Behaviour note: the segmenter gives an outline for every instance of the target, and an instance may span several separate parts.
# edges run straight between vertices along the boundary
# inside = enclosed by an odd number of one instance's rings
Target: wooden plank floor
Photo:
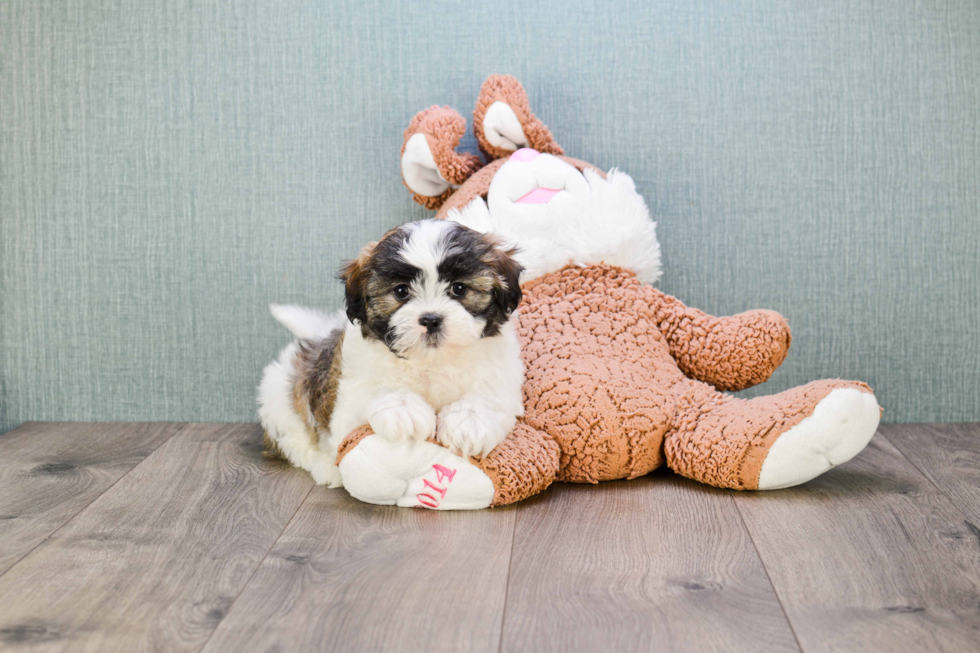
[[[314,487],[307,474],[260,457],[260,431],[256,425],[30,423],[0,437],[0,650],[7,651],[754,651],[980,651],[980,425],[885,425],[858,458],[799,488],[767,493],[739,493],[707,488],[662,470],[642,479],[591,486],[557,485],[523,504],[493,511],[440,513],[365,505],[336,490]]]

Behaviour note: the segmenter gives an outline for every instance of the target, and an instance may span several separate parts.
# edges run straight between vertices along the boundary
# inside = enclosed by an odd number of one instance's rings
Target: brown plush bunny
[[[463,459],[430,440],[409,448],[386,442],[365,426],[347,437],[337,455],[344,484],[353,496],[368,502],[447,509],[476,508],[509,504],[539,492],[555,481],[590,482],[637,477],[665,464],[679,474],[713,486],[746,490],[782,488],[800,484],[855,456],[876,431],[880,410],[871,389],[860,381],[821,380],[774,395],[744,400],[723,393],[765,382],[786,356],[791,338],[788,323],[774,311],[756,310],[729,317],[712,317],[650,287],[660,273],[659,245],[646,207],[628,175],[614,170],[605,174],[585,162],[565,157],[549,131],[530,111],[525,91],[514,77],[494,75],[483,84],[474,115],[474,132],[489,163],[481,168],[477,156],[455,152],[466,121],[449,107],[433,107],[417,114],[406,131],[401,160],[404,181],[418,203],[481,232],[493,232],[521,248],[518,260],[526,268],[519,325],[526,371],[525,414],[509,437],[482,460]]]

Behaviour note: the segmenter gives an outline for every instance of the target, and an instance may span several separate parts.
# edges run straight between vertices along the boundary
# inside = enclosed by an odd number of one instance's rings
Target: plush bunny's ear
[[[526,92],[516,78],[508,75],[491,75],[482,86],[474,114],[474,131],[481,150],[490,160],[508,156],[517,149],[528,147],[544,153],[563,155],[563,150],[554,140],[549,130],[530,110]]]
[[[404,142],[401,152],[401,165],[404,184],[412,191],[415,201],[432,210],[438,209],[454,190],[482,166],[479,157],[469,153],[458,154],[455,150],[466,129],[465,119],[449,107],[434,106],[419,113],[414,117],[404,135]]]

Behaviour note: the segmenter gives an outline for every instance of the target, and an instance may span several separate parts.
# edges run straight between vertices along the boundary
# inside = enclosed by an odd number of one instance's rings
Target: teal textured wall
[[[975,0],[864,2],[707,1],[530,3],[505,0],[484,3],[228,0],[223,2],[4,0],[0,6],[0,431],[26,420],[254,420],[254,389],[263,366],[289,338],[266,313],[272,300],[339,308],[341,295],[333,276],[339,261],[390,226],[427,215],[411,202],[399,178],[398,155],[403,130],[415,112],[434,103],[450,104],[469,117],[481,81],[491,72],[512,72],[526,85],[534,108],[571,155],[631,173],[658,220],[666,271],[659,287],[704,310],[721,314],[767,306],[787,315],[796,335],[789,359],[766,386],[748,393],[777,391],[819,377],[866,379],[877,391],[888,421],[980,421],[980,5]]]

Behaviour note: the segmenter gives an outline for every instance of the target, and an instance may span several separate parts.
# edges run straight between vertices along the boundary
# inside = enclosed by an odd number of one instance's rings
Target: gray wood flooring
[[[799,488],[769,493],[738,493],[708,488],[661,470],[644,478],[593,486],[559,485],[520,505],[490,511],[442,513],[365,505],[341,491],[315,487],[306,473],[262,459],[258,426],[239,424],[122,424],[28,423],[0,438],[0,651],[533,651],[902,651],[980,651],[980,425],[883,425],[867,449],[854,460]]]

